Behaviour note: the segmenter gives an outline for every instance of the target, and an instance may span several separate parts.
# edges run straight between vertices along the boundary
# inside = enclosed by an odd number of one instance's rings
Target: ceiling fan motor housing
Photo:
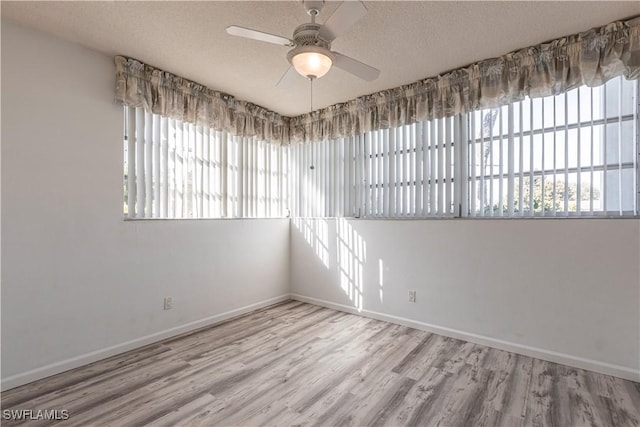
[[[319,34],[320,24],[312,23],[304,23],[296,28],[293,35],[293,40],[296,46],[296,47],[303,46],[317,46],[325,49],[330,50],[331,43],[328,41],[321,38]]]

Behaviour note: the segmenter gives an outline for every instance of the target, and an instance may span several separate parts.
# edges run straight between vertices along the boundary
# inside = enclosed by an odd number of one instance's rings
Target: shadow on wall
[[[331,283],[339,283],[342,291],[357,311],[362,311],[363,307],[364,281],[364,269],[367,258],[367,245],[363,238],[346,219],[340,218],[335,219],[309,218],[294,218],[293,223],[295,228],[301,235],[320,261],[332,276],[337,275]],[[383,284],[382,271],[382,260],[379,260],[380,268],[379,293],[382,302],[382,288]]]

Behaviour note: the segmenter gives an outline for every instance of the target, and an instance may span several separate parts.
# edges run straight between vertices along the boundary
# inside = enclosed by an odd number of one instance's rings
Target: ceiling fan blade
[[[367,9],[361,1],[355,0],[345,0],[340,5],[319,29],[319,36],[328,41],[332,41],[347,30],[367,13]]]
[[[333,65],[358,77],[367,81],[372,81],[378,78],[380,70],[337,52],[332,52],[335,57]]]
[[[247,38],[270,43],[286,46],[293,46],[293,42],[289,39],[284,37],[263,32],[255,30],[245,28],[237,26],[230,26],[226,28],[226,32],[231,35]]]
[[[294,67],[290,66],[280,79],[276,85],[279,89],[286,89],[290,87],[291,87],[295,80],[295,78],[298,74]]]

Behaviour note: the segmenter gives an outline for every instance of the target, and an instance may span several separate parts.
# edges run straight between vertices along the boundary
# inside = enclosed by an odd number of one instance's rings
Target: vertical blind
[[[299,217],[341,217],[360,216],[359,208],[361,201],[361,191],[362,165],[361,158],[362,140],[361,136],[357,136],[327,141],[294,145],[290,148],[291,162],[291,199],[292,215]]]
[[[410,217],[451,216],[454,212],[454,175],[452,159],[454,155],[453,138],[456,118],[447,118],[370,132],[358,136],[314,143],[300,144],[292,147],[292,215],[306,217],[339,216],[372,217]]]
[[[451,158],[453,154],[453,118],[447,118],[371,132],[365,135],[364,162],[364,215],[372,217],[404,217],[447,216],[453,214],[453,178]]]
[[[152,114],[141,108],[125,107],[125,182],[124,213],[129,218],[195,218],[280,217],[286,215],[288,203],[288,148],[266,142],[254,138],[233,136],[226,132]]]

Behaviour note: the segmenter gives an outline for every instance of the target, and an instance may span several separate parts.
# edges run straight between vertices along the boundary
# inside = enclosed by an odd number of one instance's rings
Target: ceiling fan
[[[293,48],[287,53],[287,58],[291,65],[278,82],[276,86],[283,88],[288,87],[297,73],[310,79],[320,78],[326,74],[333,65],[367,81],[374,81],[379,75],[379,70],[345,55],[331,50],[331,44],[334,39],[345,32],[368,12],[362,1],[352,0],[344,0],[322,26],[315,22],[324,4],[324,0],[304,0],[303,4],[311,18],[311,22],[302,24],[295,29],[292,39],[234,25],[226,28],[228,34],[280,45]]]

